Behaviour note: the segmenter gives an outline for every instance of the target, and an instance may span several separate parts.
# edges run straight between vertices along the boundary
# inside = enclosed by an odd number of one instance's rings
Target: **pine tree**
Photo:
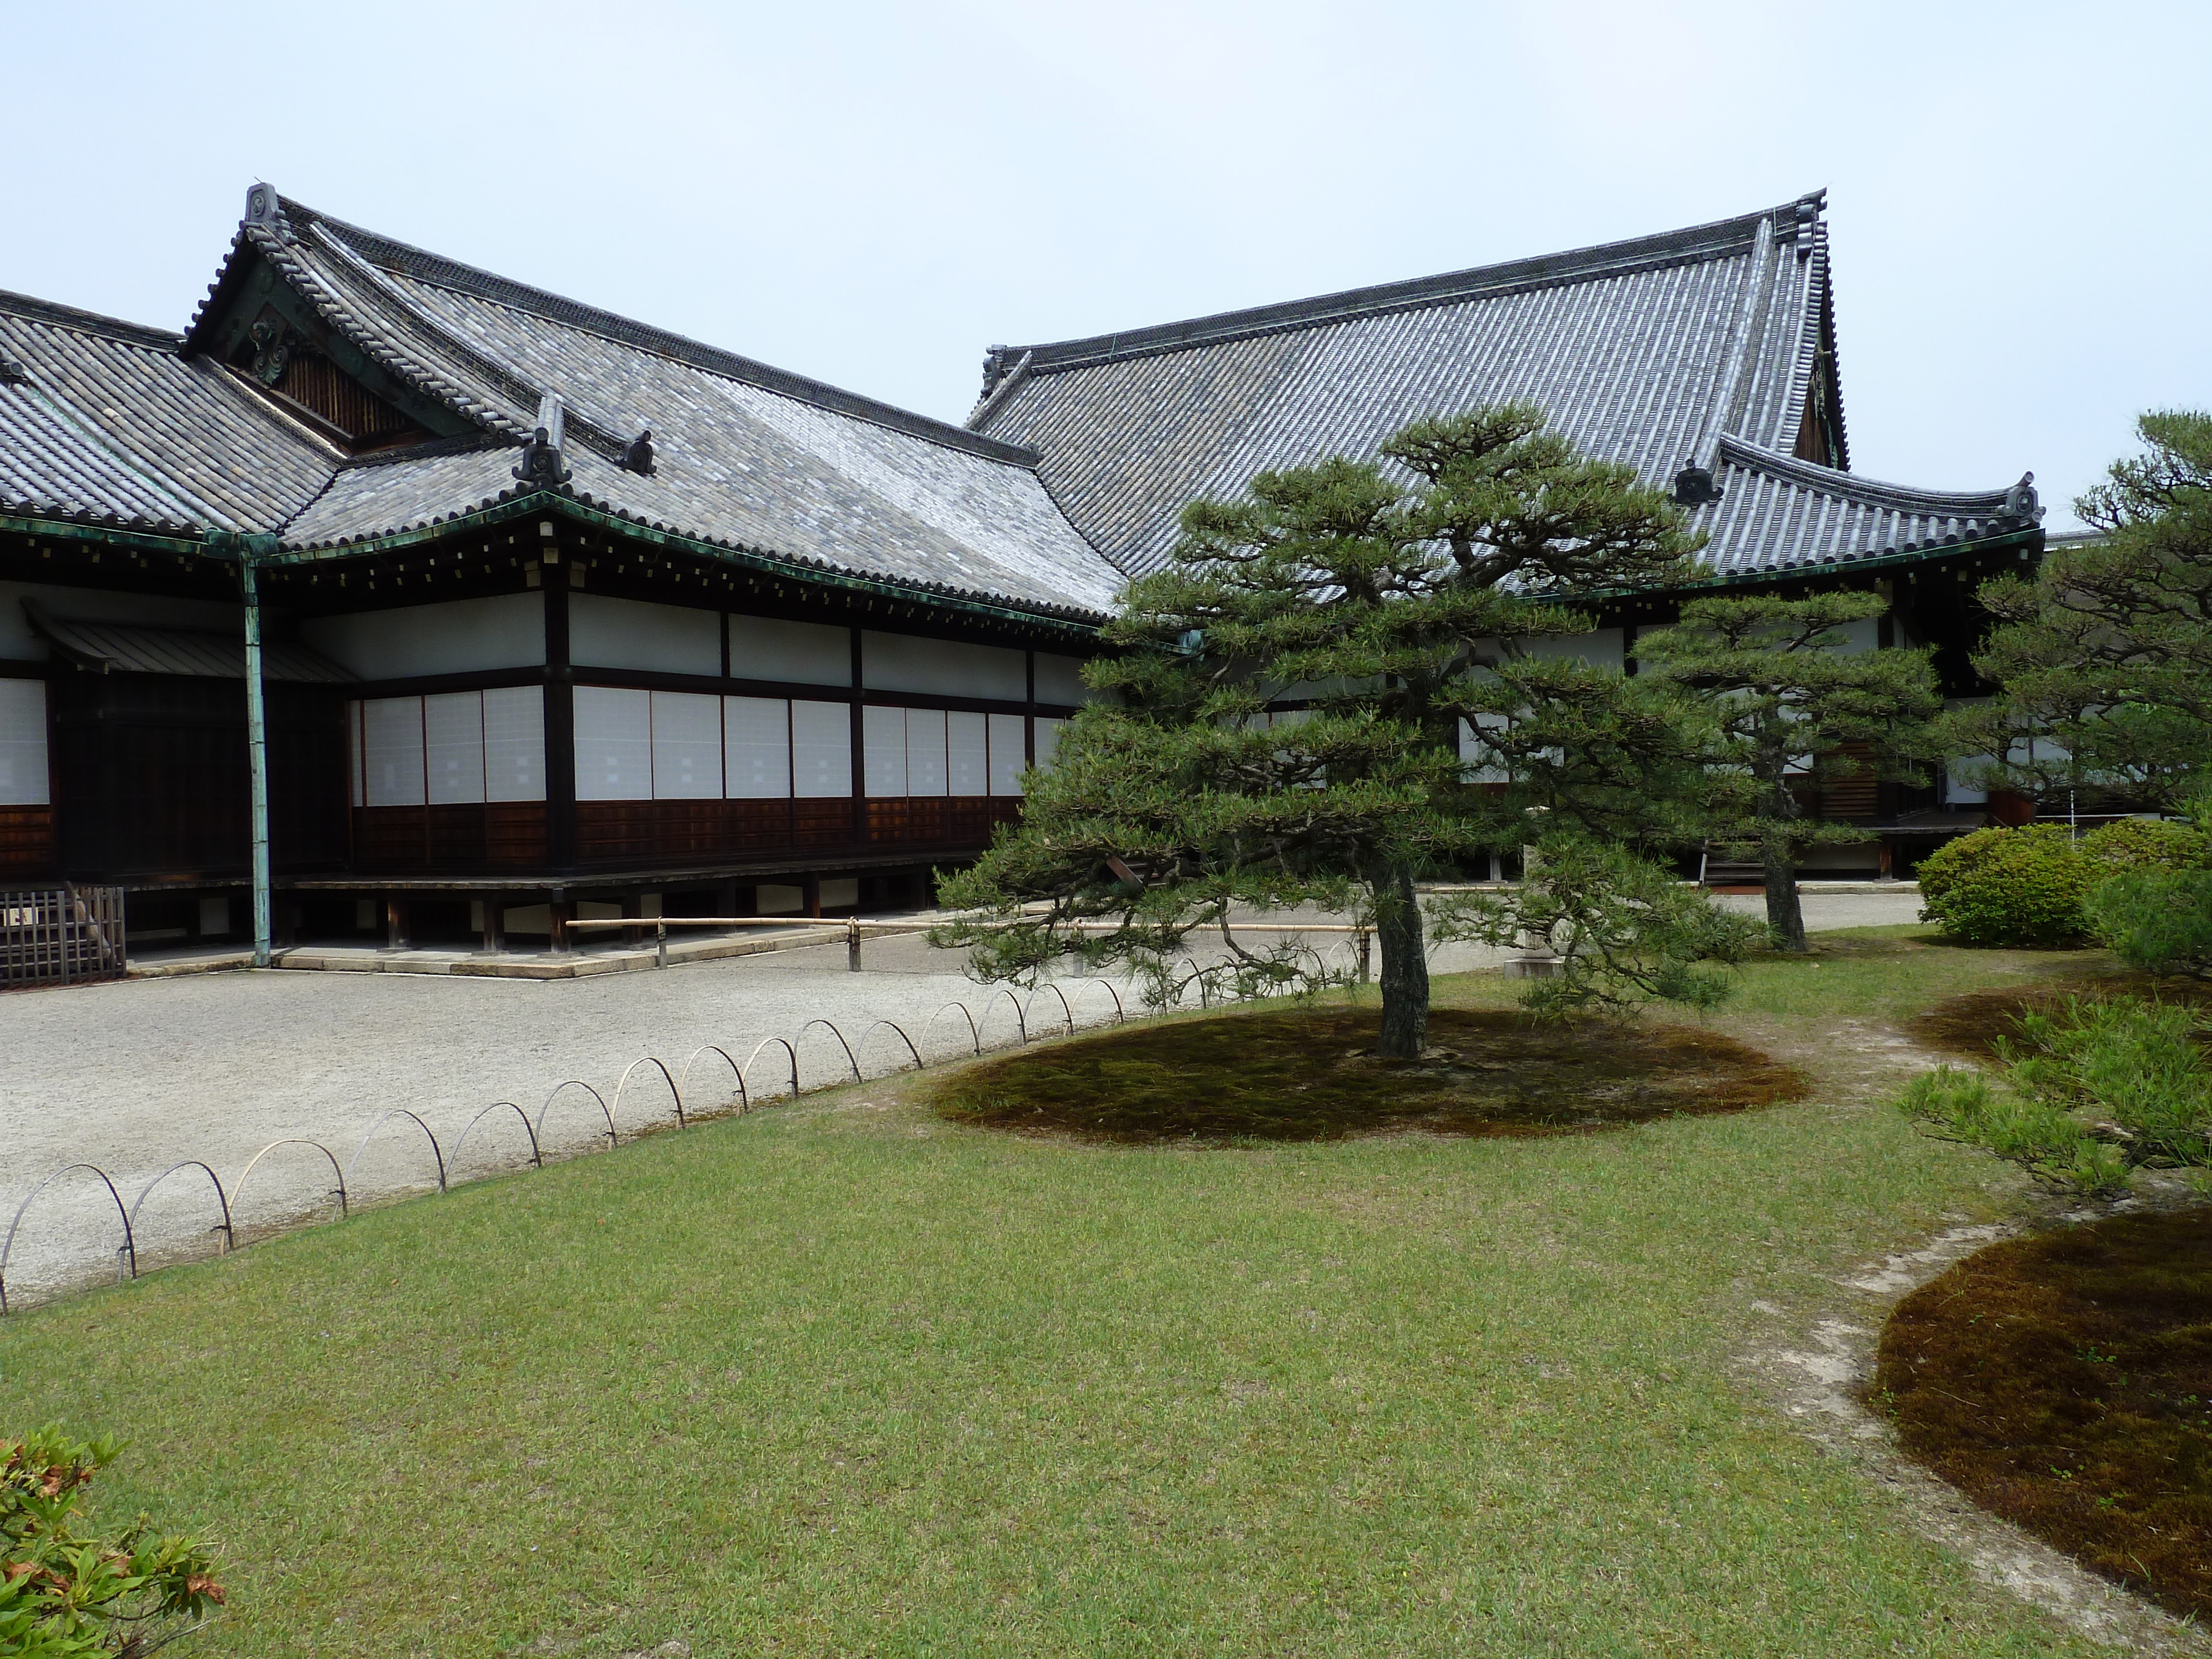
[[[2052,552],[2032,580],[2012,576],[1984,584],[1976,596],[2000,623],[1974,663],[2001,690],[1991,702],[1961,711],[1948,726],[1954,751],[1998,757],[1982,781],[2008,782],[2048,799],[2077,791],[2108,806],[2173,811],[2212,781],[2212,414],[2146,413],[2137,424],[2147,453],[2113,463],[2106,481],[2076,501],[2076,513],[2106,538],[2100,543]]]
[[[1778,597],[1708,598],[1686,604],[1676,625],[1638,636],[1638,663],[1702,699],[1721,740],[1714,758],[1720,777],[1737,779],[1742,787],[1719,794],[1714,840],[1757,848],[1764,870],[1769,933],[1778,949],[1802,952],[1807,944],[1796,872],[1798,855],[1808,845],[1865,840],[1865,830],[1809,816],[1796,786],[1815,787],[1860,769],[1846,746],[1869,745],[1888,775],[1908,776],[1914,740],[1942,706],[1928,651],[1893,647],[1848,652],[1847,624],[1880,617],[1887,603],[1875,594],[1834,592],[1794,600]]]
[[[1297,945],[1254,950],[1233,935],[1229,908],[1318,904],[1371,922],[1380,950],[1382,1055],[1417,1057],[1425,1046],[1429,985],[1418,879],[1571,836],[1655,848],[1694,832],[1699,739],[1666,685],[1525,653],[1524,641],[1594,626],[1561,602],[1581,592],[1661,586],[1686,578],[1697,546],[1677,507],[1622,465],[1583,459],[1528,404],[1415,422],[1382,447],[1390,466],[1341,458],[1255,477],[1241,500],[1193,503],[1170,568],[1133,584],[1086,678],[1112,700],[1085,708],[1062,736],[1050,775],[1033,777],[1022,824],[941,890],[946,905],[988,911],[988,922],[947,930],[988,977],[1018,977],[1059,957],[1138,967],[1161,1002],[1179,994],[1174,962],[1196,929],[1216,928],[1239,990],[1321,982],[1318,963]]]

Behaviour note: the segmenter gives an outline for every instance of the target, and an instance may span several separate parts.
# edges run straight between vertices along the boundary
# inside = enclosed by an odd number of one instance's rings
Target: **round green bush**
[[[1945,846],[1918,865],[1917,878],[1923,902],[1921,920],[1938,922],[1948,934],[1971,945],[2052,947],[2075,943],[2085,932],[2082,896],[2103,873],[2063,826],[2032,825],[1978,830]]]

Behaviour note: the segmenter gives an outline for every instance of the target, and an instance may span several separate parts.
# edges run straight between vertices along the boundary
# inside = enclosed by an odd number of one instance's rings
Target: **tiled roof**
[[[1991,535],[2018,526],[2002,518],[2008,492],[1942,493],[1887,484],[1809,463],[1724,435],[1714,477],[1722,498],[1693,510],[1692,526],[1711,534],[1708,556],[1722,575],[1798,569],[1927,549]]]
[[[1988,500],[1859,487],[1847,472],[1790,459],[1815,368],[1830,273],[1820,192],[1766,210],[1634,240],[1091,338],[992,350],[986,396],[969,423],[1042,451],[1041,474],[1054,499],[1096,547],[1133,574],[1158,568],[1175,542],[1180,508],[1194,497],[1236,495],[1257,471],[1366,453],[1414,417],[1516,398],[1534,400],[1588,453],[1633,465],[1650,483],[1667,484],[1686,463],[1717,471],[1727,440],[1731,492],[1711,523],[1711,559],[1723,572],[1759,562],[1786,544],[1793,558],[1841,554],[1860,536],[1924,534],[1875,526],[1886,505],[1900,525],[1990,512]]]
[[[199,678],[244,678],[246,666],[244,641],[238,634],[167,629],[51,617],[27,603],[32,628],[69,659],[96,672],[121,672]],[[268,678],[279,681],[330,684],[350,683],[359,677],[297,641],[270,641],[264,645],[264,672]]]
[[[271,528],[303,507],[325,483],[341,458],[337,451],[273,410],[210,361],[180,357],[179,337],[15,295],[0,295],[0,511],[196,536],[206,529],[251,530]]]
[[[593,511],[766,562],[1066,618],[1095,618],[1111,609],[1123,580],[1164,560],[1188,500],[1238,493],[1255,471],[1373,447],[1415,416],[1517,397],[1534,398],[1589,453],[1630,463],[1656,483],[1691,462],[1710,470],[1724,495],[1696,513],[1722,574],[1806,567],[1986,532],[2003,496],[1906,490],[1791,458],[1830,303],[1822,198],[1641,240],[1123,333],[992,353],[993,383],[967,428],[945,425],[358,229],[258,187],[205,307],[183,337],[0,294],[0,512],[198,536],[208,531],[274,532],[292,552],[331,555],[515,499],[518,448],[549,394],[563,404],[568,492]],[[296,419],[214,350],[261,271],[273,272],[340,339],[391,377],[420,417],[463,435],[350,458]],[[653,433],[653,470],[626,465],[625,450],[642,430]]]
[[[181,338],[25,302],[0,303],[0,328],[38,336],[20,349],[0,331],[0,354],[25,361],[25,385],[0,385],[0,504],[81,518],[113,514],[196,534],[205,529],[275,531],[289,550],[335,550],[447,520],[522,493],[514,466],[544,395],[563,401],[570,492],[607,514],[806,570],[844,573],[922,592],[1060,616],[1096,617],[1110,607],[1123,579],[1067,525],[1036,477],[1033,453],[763,366],[359,230],[258,189],[208,303]],[[213,362],[216,328],[260,264],[270,267],[332,330],[420,398],[445,406],[483,436],[349,459],[299,427],[246,380]],[[651,430],[655,465],[649,476],[621,464],[633,438]]]

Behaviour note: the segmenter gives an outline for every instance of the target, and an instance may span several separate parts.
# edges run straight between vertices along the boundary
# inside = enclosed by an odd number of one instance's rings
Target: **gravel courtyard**
[[[860,974],[848,973],[842,944],[574,980],[543,981],[379,973],[226,972],[10,994],[0,999],[0,1032],[9,1060],[0,1118],[0,1227],[42,1176],[76,1160],[100,1165],[129,1206],[155,1176],[182,1159],[203,1160],[231,1188],[257,1151],[289,1135],[319,1141],[344,1164],[385,1114],[403,1107],[431,1126],[459,1178],[526,1162],[527,1141],[514,1111],[484,1116],[453,1159],[461,1132],[492,1102],[513,1101],[534,1120],[558,1085],[580,1079],[606,1098],[623,1136],[673,1119],[668,1088],[650,1066],[635,1071],[617,1106],[617,1081],[633,1062],[650,1054],[677,1073],[702,1044],[718,1044],[741,1063],[768,1038],[796,1039],[808,1088],[850,1074],[836,1039],[808,1021],[832,1020],[857,1047],[875,1020],[896,1020],[933,1059],[968,1047],[968,1024],[948,1003],[966,1004],[988,1046],[1013,1039],[1016,1017],[1005,994],[963,977],[960,957],[911,938],[869,941]],[[82,1277],[121,1242],[115,1206],[94,1175],[64,1176],[27,1212],[5,1273],[11,1300]],[[141,1264],[207,1249],[217,1213],[213,1188],[200,1172],[185,1170],[155,1188],[137,1219]],[[273,1152],[240,1194],[236,1219],[243,1231],[312,1210],[335,1185],[329,1163],[310,1146]],[[385,1124],[362,1152],[347,1185],[362,1198],[432,1185],[430,1145],[404,1117]],[[1808,926],[1837,928],[1913,921],[1917,898],[1887,895],[1809,897]],[[553,1103],[542,1128],[547,1152],[580,1151],[604,1134],[606,1121],[586,1092],[569,1088]],[[728,1066],[708,1054],[695,1067],[686,1102],[694,1110],[728,1098]],[[907,1060],[898,1036],[879,1030],[859,1051],[864,1070],[875,1076]],[[1069,984],[1080,1022],[1111,1018],[1113,1000],[1102,987]],[[789,1064],[771,1050],[748,1068],[755,1089],[787,1087]],[[1439,972],[1486,966],[1502,954],[1450,945],[1434,958]],[[1060,1024],[1060,1001],[1046,991],[1030,1005],[1034,1029]]]

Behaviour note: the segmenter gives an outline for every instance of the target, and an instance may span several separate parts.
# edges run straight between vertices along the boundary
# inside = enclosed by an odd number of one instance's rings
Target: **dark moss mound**
[[[1892,1316],[1881,1341],[1875,1401],[1892,1408],[1907,1451],[1984,1505],[2183,1615],[2212,1613],[2212,1209],[2126,1217],[1984,1249],[1905,1299]]]
[[[2112,974],[2049,981],[2028,987],[1990,989],[1960,994],[1944,1000],[1905,1024],[1905,1030],[1915,1040],[1929,1048],[1978,1060],[1994,1057],[1999,1040],[2017,1041],[2022,1012],[2051,1012],[2070,998],[2131,995],[2191,1002],[2212,1012],[2212,986],[2172,977],[2161,981],[2138,974]]]
[[[1019,1053],[947,1076],[935,1098],[939,1112],[957,1121],[1021,1132],[1053,1133],[1116,1144],[1293,1142],[1397,1130],[1486,1136],[1573,1133],[1679,1114],[1729,1112],[1803,1096],[1803,1075],[1728,1038],[1675,1026],[1596,1020],[1540,1024],[1509,1012],[1436,1011],[1431,1017],[1431,1054],[1417,1061],[1384,1060],[1371,1055],[1380,1018],[1376,1010],[1312,1009],[1243,1013],[1147,1024]]]

